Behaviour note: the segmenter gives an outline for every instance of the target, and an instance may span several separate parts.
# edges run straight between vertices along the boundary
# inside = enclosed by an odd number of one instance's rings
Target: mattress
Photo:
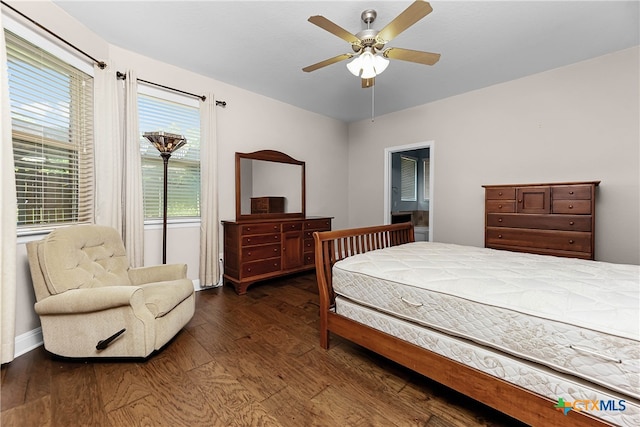
[[[634,400],[629,400],[616,393],[570,375],[565,374],[525,360],[515,359],[504,354],[463,339],[451,336],[380,312],[360,305],[342,297],[336,297],[336,313],[349,318],[461,363],[556,401],[562,398],[566,402],[585,401],[594,401],[607,402],[609,409],[595,410],[591,407],[587,409],[589,414],[615,425],[633,427],[640,425],[640,404]]]
[[[505,353],[580,378],[635,399],[640,399],[640,267],[557,257],[512,252],[439,243],[417,242],[348,257],[333,266],[333,287],[336,294],[368,307]]]

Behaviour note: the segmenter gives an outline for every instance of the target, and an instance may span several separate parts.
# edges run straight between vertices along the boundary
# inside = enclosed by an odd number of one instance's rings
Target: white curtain
[[[17,208],[11,127],[11,119],[9,97],[6,49],[2,19],[2,14],[0,14],[0,134],[2,145],[0,175],[1,182],[0,191],[0,281],[0,327],[1,339],[0,343],[1,363],[6,363],[14,360],[15,346],[16,292],[16,271],[17,219],[16,212]]]
[[[200,146],[201,164],[201,213],[200,246],[199,279],[201,287],[221,286],[222,282],[218,283],[219,270],[218,255],[219,246],[218,239],[219,234],[217,200],[217,163],[216,110],[214,96],[209,93],[204,101],[200,101],[200,116],[201,130],[200,134],[201,142]]]
[[[95,220],[96,224],[113,227],[123,235],[122,205],[123,175],[123,146],[118,116],[118,83],[116,75],[116,69],[111,62],[103,70],[95,64],[94,69],[94,108],[95,172],[96,192],[95,199]]]
[[[137,92],[137,77],[135,71],[127,71],[124,83],[124,89],[123,98],[119,104],[123,106],[121,118],[123,122],[122,130],[123,152],[123,174],[122,199],[123,209],[122,213],[123,219],[123,238],[131,266],[136,267],[144,266],[144,222],[141,159],[139,144],[139,138]]]

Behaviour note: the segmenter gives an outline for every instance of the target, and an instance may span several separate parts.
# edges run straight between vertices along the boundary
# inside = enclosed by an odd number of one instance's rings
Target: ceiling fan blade
[[[361,80],[362,88],[369,88],[374,86],[375,84],[375,78],[364,78],[362,79]]]
[[[354,35],[321,15],[308,17],[308,21],[331,33],[352,44],[360,45],[361,41]]]
[[[348,59],[354,56],[354,54],[349,53],[343,54],[336,56],[306,67],[302,69],[305,72],[311,72],[316,70],[343,60]]]
[[[400,48],[388,48],[383,52],[383,56],[386,58],[401,60],[406,61],[428,65],[433,65],[439,61],[441,54],[413,50]]]
[[[381,30],[376,37],[376,41],[382,44],[385,44],[395,38],[402,32],[426,16],[433,10],[429,3],[423,0],[416,0],[405,10]]]

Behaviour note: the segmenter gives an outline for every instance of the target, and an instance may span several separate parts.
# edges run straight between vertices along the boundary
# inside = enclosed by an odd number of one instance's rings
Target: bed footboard
[[[320,315],[320,345],[327,350],[329,346],[328,318],[330,310],[334,307],[335,297],[332,285],[332,268],[334,263],[347,257],[369,251],[411,242],[415,241],[413,225],[409,223],[397,224],[320,232],[314,232],[315,248],[315,262],[319,293]]]

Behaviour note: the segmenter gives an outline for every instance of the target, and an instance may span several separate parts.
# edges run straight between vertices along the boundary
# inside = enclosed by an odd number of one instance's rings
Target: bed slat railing
[[[328,348],[328,312],[335,304],[335,295],[332,284],[332,267],[336,262],[351,256],[369,251],[411,242],[415,241],[412,223],[402,223],[390,225],[366,227],[346,230],[337,230],[322,232],[314,232],[316,273],[319,292],[320,308],[320,340],[322,348]]]

